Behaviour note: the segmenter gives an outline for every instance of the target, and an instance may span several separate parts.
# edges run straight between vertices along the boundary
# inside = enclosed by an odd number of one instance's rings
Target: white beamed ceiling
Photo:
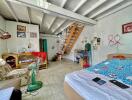
[[[47,34],[56,34],[62,31],[69,25],[76,21],[81,22],[85,24],[96,24],[96,22],[95,20],[105,16],[106,15],[110,14],[110,12],[118,10],[123,7],[129,6],[132,4],[132,0],[20,0],[21,1],[27,2],[31,3],[34,2],[34,4],[40,4],[40,7],[31,6],[27,4],[21,3],[19,3],[19,0],[5,0],[0,0],[0,14],[5,18],[10,20],[14,20],[19,21],[31,23],[40,25],[40,32]],[[48,9],[42,9],[41,4],[42,6],[42,1],[50,4],[51,5],[46,8]],[[50,9],[53,7],[55,9]],[[12,1],[17,1],[17,3],[15,2]],[[63,11],[65,12],[60,12]]]

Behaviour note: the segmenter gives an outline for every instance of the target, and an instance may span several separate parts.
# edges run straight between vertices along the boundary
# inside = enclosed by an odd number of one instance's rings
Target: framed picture
[[[132,32],[132,22],[122,25],[122,33],[124,34]]]
[[[18,25],[17,26],[17,37],[22,38],[26,38],[26,26]]]
[[[35,32],[30,32],[30,38],[37,38],[37,33]]]

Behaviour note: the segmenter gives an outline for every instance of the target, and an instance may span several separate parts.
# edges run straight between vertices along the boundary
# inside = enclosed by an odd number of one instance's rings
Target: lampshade
[[[6,39],[11,38],[11,35],[7,32],[6,32],[1,29],[0,28],[1,33],[0,31],[0,38],[2,39]]]

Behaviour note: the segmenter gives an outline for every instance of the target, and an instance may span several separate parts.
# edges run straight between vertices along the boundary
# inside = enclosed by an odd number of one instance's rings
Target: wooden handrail
[[[81,27],[77,25],[79,24],[75,23],[68,27],[69,29],[69,34],[65,40],[64,47],[63,48],[63,52],[70,52],[76,42],[82,31],[84,27],[85,26],[81,26]]]

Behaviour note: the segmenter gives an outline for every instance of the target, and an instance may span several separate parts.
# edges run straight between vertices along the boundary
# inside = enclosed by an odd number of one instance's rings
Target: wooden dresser
[[[6,53],[2,55],[2,58],[13,68],[21,68],[21,66],[27,65],[31,63],[35,60],[35,57],[30,53]]]

